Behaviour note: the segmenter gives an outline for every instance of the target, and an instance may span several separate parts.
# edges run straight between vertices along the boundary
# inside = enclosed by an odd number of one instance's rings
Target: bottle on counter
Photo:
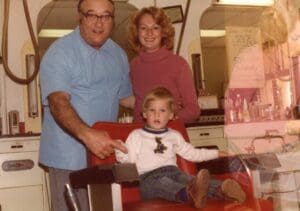
[[[237,116],[237,118],[238,122],[242,122],[243,121],[243,117],[242,104],[242,100],[240,94],[238,94],[236,95],[235,104],[235,109]]]
[[[250,115],[248,105],[246,98],[244,98],[243,101],[243,121],[246,122],[250,122],[251,118],[250,120]]]
[[[237,121],[237,117],[235,109],[233,102],[234,101],[230,98],[227,98],[226,101],[226,112],[227,110],[226,114],[227,122],[230,123],[235,123]]]

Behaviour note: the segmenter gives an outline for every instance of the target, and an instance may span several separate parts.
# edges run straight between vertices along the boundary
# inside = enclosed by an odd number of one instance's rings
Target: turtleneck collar
[[[157,50],[158,51],[152,52],[148,52],[140,51],[139,53],[140,57],[143,62],[154,62],[159,61],[164,59],[173,53],[170,51],[165,47],[162,47]]]
[[[149,133],[156,134],[162,134],[168,131],[168,128],[164,128],[157,130],[151,128],[146,126],[146,124],[143,128],[143,130]]]

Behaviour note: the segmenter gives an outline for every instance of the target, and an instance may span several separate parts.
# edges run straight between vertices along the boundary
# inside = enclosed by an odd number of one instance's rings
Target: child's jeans
[[[158,168],[150,172],[145,173],[140,176],[140,187],[141,195],[143,199],[161,198],[173,201],[180,201],[176,196],[177,193],[187,186],[187,185],[194,177],[186,174],[179,169],[175,166],[163,166],[165,167]],[[213,179],[211,179],[207,197],[213,199],[224,199],[220,189],[221,181]]]
[[[146,173],[140,176],[140,185],[141,195],[143,199],[160,198],[166,199],[172,201],[177,201],[176,196],[177,193],[186,186],[193,177],[193,176],[185,174],[181,171],[175,166],[165,166]]]

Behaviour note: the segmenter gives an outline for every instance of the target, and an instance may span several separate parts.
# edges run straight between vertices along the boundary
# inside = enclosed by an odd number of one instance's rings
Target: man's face
[[[107,0],[86,0],[82,2],[80,9],[80,32],[83,39],[90,45],[95,48],[100,48],[103,44],[109,37],[111,33],[113,26],[113,16],[114,8],[112,4]]]

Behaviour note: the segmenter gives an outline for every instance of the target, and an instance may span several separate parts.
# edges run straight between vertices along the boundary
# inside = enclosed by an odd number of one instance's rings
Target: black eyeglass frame
[[[113,20],[114,19],[114,15],[112,14],[107,13],[109,14],[100,15],[87,13],[86,13],[81,10],[79,10],[79,14],[80,12],[89,22],[94,23],[96,23],[99,19],[102,22],[106,23]]]

